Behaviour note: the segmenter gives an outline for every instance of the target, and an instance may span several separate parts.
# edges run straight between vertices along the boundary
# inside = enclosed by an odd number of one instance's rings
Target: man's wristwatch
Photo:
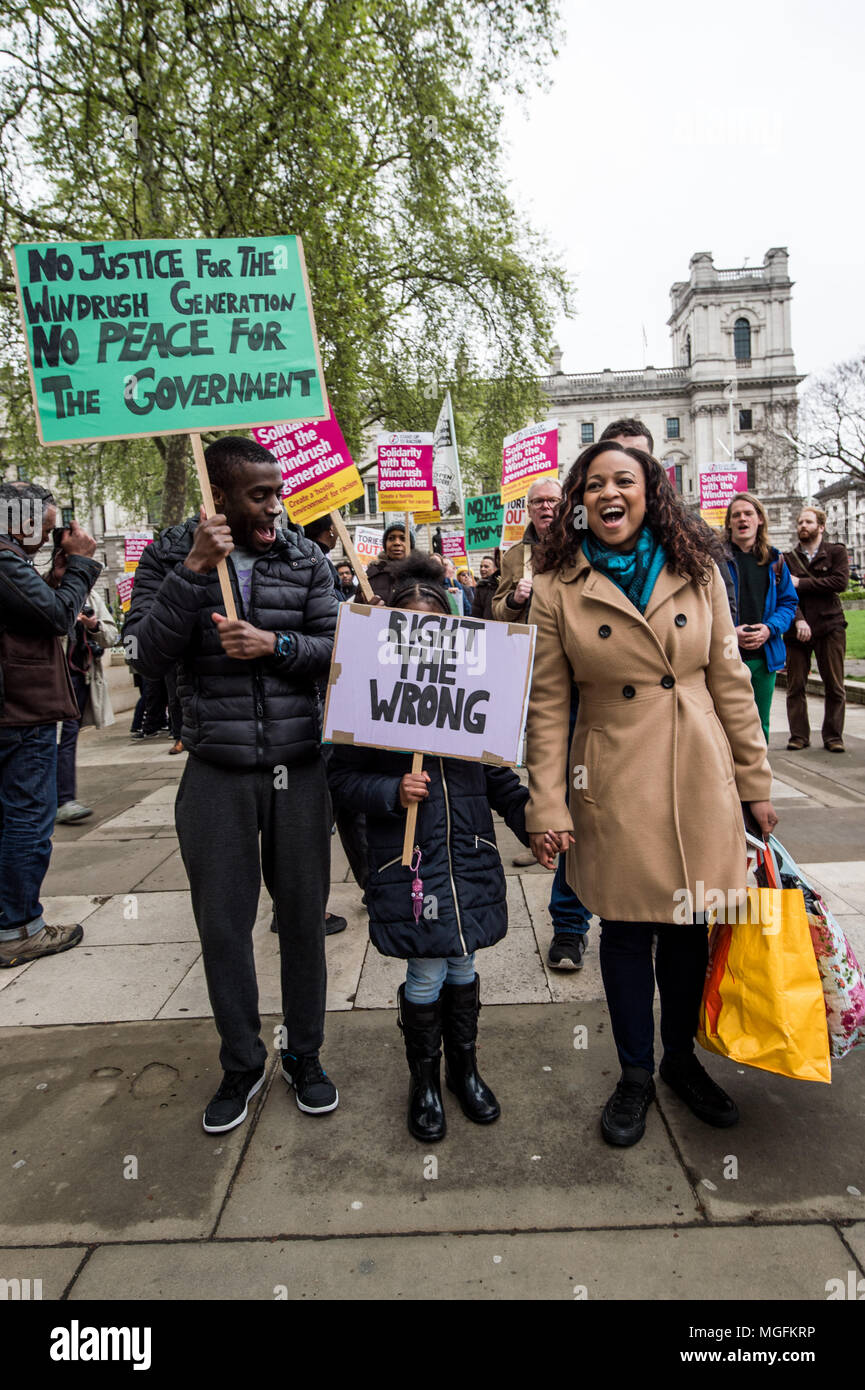
[[[275,634],[275,642],[273,654],[277,658],[285,658],[290,656],[292,652],[292,636],[288,633],[280,632]]]

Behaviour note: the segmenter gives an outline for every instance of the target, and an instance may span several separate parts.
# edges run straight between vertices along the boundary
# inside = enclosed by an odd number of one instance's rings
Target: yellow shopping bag
[[[710,941],[710,957],[697,1037],[702,1047],[741,1063],[798,1079],[831,1082],[829,1040],[822,986],[812,943],[803,894],[800,890],[749,887],[741,911],[726,914],[731,920],[715,922]]]

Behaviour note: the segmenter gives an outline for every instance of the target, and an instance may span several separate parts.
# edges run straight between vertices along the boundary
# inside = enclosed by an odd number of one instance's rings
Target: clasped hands
[[[575,842],[572,832],[568,830],[556,831],[548,830],[544,832],[532,832],[529,836],[531,851],[539,864],[551,871],[556,868],[556,859],[559,853],[564,853]]]

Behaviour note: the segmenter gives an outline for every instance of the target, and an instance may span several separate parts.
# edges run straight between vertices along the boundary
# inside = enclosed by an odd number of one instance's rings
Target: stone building
[[[833,542],[846,544],[852,565],[861,575],[865,570],[865,481],[851,475],[836,480],[826,485],[820,479],[820,485],[814,495],[814,500],[827,513],[826,538]]]
[[[795,370],[790,317],[791,289],[786,247],[767,250],[762,266],[718,269],[707,251],[691,256],[689,279],[671,286],[672,313],[668,320],[674,366],[568,374],[562,371],[561,353],[555,352],[551,374],[541,382],[560,427],[560,457],[564,470],[614,419],[633,416],[644,420],[654,435],[656,457],[675,471],[676,483],[688,504],[699,504],[698,470],[713,462],[729,463],[730,451],[747,466],[749,485],[767,506],[773,542],[785,546],[792,536],[798,498],[793,450],[783,436],[795,433],[797,408],[796,386],[803,378]]]

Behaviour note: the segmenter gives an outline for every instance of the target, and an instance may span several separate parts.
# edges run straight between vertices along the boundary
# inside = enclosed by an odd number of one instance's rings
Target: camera
[[[52,547],[55,552],[60,549],[63,538],[69,533],[70,528],[67,526],[53,528],[52,533]]]

